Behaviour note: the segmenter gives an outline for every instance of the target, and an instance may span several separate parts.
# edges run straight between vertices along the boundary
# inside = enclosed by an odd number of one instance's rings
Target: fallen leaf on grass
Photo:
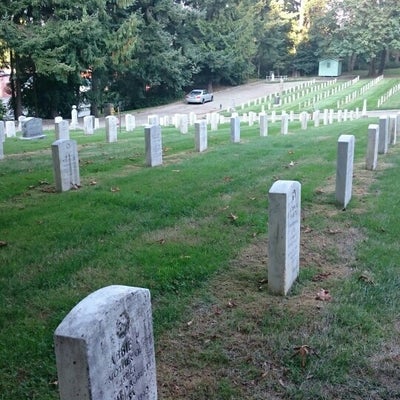
[[[231,213],[228,218],[233,221],[236,221],[238,218],[239,217]]]
[[[321,194],[325,193],[324,190],[320,189],[316,189],[315,192],[317,194]]]
[[[319,356],[318,355],[313,348],[312,348],[308,345],[300,345],[302,346],[294,347],[295,352],[292,357],[295,357],[297,354],[300,358],[301,362],[301,365],[304,369],[308,356],[313,355]]]
[[[165,244],[166,240],[163,238],[158,240],[157,239],[157,243],[161,244]]]
[[[372,277],[368,272],[365,272],[359,276],[358,279],[360,281],[362,281],[368,284],[375,285],[375,283]]]
[[[330,234],[336,234],[341,233],[341,230],[337,229],[333,230],[335,229],[329,229],[328,232]]]
[[[0,247],[8,246],[6,245],[9,244],[5,241],[1,241],[0,239]]]
[[[93,180],[90,181],[90,185],[94,186],[92,185],[97,185],[97,181]]]
[[[316,300],[325,301],[331,301],[332,299],[332,298],[328,290],[322,289],[317,293],[317,294],[315,298]]]
[[[73,184],[71,186],[71,190],[77,190],[81,188],[81,185]]]
[[[228,182],[232,181],[232,178],[228,176],[227,176],[222,179],[226,182]]]
[[[193,324],[193,320],[191,320],[187,322],[187,325],[188,327],[192,325]]]
[[[314,230],[313,229],[307,226],[307,227],[304,228],[303,233],[310,233]]]
[[[120,188],[118,187],[111,187],[110,191],[113,192],[119,192],[120,190]]]
[[[230,300],[229,300],[227,304],[228,309],[229,308],[233,308],[238,306],[237,305],[234,301]]]

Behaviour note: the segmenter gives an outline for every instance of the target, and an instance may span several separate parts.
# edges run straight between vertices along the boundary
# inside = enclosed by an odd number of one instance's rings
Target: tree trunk
[[[369,65],[369,69],[368,76],[370,77],[374,77],[376,74],[376,57],[372,58]]]
[[[10,80],[11,90],[12,102],[14,114],[15,119],[22,115],[22,95],[20,78],[19,69],[18,57],[12,52],[10,52],[10,65],[11,69]]]
[[[99,115],[98,101],[99,99],[99,80],[97,76],[97,74],[94,69],[92,72],[91,79],[91,89],[92,95],[90,96],[91,104],[90,106],[91,110],[91,115],[98,117]]]
[[[380,55],[380,60],[378,72],[378,75],[382,75],[385,67],[387,58],[387,54],[388,52],[386,48],[384,49],[383,49]]]

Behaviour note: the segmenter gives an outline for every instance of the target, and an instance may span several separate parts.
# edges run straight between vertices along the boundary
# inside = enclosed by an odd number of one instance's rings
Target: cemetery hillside
[[[45,127],[41,118],[27,117],[0,123],[0,267],[0,341],[0,399],[127,399],[131,398],[158,399],[393,399],[400,396],[398,381],[399,288],[398,204],[400,152],[397,142],[400,126],[400,74],[387,70],[388,77],[343,76],[339,79],[312,78],[275,84],[262,80],[251,86],[266,93],[227,110],[197,115],[200,105],[187,114],[159,115],[150,109],[143,125],[134,111],[98,119],[93,116],[77,117],[75,108],[70,119],[58,118]]]
[[[24,1],[0,1],[0,400],[387,400],[400,399],[399,363],[400,357],[400,240],[399,210],[400,204],[400,11],[397,0],[152,0]]]

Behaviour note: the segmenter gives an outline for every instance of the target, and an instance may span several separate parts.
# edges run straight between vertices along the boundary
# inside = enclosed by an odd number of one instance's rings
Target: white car
[[[204,104],[202,103],[213,101],[213,94],[208,92],[207,90],[201,89],[195,89],[190,92],[190,93],[186,95],[186,102],[189,103],[198,103]]]

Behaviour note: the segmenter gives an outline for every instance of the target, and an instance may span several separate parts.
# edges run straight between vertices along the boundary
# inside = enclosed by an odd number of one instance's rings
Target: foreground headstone
[[[58,192],[63,192],[80,186],[79,161],[77,147],[77,142],[74,140],[65,140],[61,139],[56,141],[52,145],[52,149],[53,167],[56,190]]]
[[[368,127],[368,141],[367,145],[366,168],[368,170],[375,170],[377,166],[378,153],[379,133],[379,125],[375,124],[370,124]]]
[[[114,116],[110,115],[105,118],[106,138],[107,143],[110,143],[117,142],[117,140],[118,118]]]
[[[62,120],[60,121],[55,123],[55,128],[56,140],[65,139],[63,140],[68,140],[70,139],[69,128],[69,124],[67,120]]]
[[[289,119],[289,115],[285,113],[282,113],[281,120],[281,129],[280,133],[283,135],[287,135],[288,133]]]
[[[389,132],[389,142],[391,145],[395,145],[397,141],[397,131],[396,124],[397,120],[396,115],[390,115],[389,118],[388,128]]]
[[[379,120],[379,134],[378,153],[381,154],[385,154],[388,152],[389,138],[388,121],[388,117],[380,117]]]
[[[61,400],[127,400],[132,399],[157,400],[156,369],[154,347],[151,303],[149,290],[141,288],[113,285],[98,290],[91,294],[76,305],[57,328],[54,337],[59,389]]]
[[[202,152],[206,150],[208,145],[207,130],[207,124],[206,120],[202,120],[195,122],[194,127],[195,125],[195,150],[198,152]]]
[[[162,144],[161,125],[153,125],[151,126],[146,126],[144,130],[145,130],[145,141],[146,163],[147,165],[153,167],[157,166],[162,165],[163,160],[162,159]]]
[[[352,181],[353,169],[354,151],[355,137],[352,135],[341,135],[338,140],[337,162],[336,177],[336,201],[345,208],[350,200],[352,195]]]
[[[280,295],[286,295],[299,274],[300,236],[301,194],[301,186],[299,182],[278,180],[272,186],[269,191],[269,209],[268,232],[268,283],[269,289],[272,293]]]
[[[240,118],[238,117],[231,117],[230,124],[231,141],[234,143],[240,143]]]
[[[36,138],[43,137],[43,123],[41,118],[27,117],[21,122],[22,128],[22,134],[23,138]]]

